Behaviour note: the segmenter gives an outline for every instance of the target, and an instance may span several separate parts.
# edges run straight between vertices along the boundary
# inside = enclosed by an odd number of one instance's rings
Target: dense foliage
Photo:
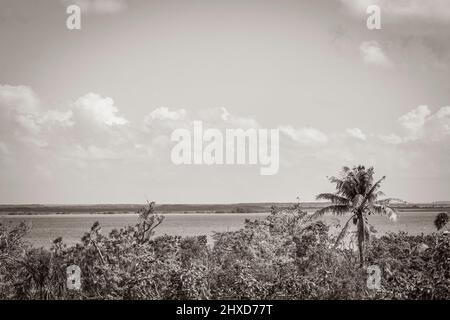
[[[164,219],[154,212],[154,204],[150,204],[145,210],[140,211],[140,221],[137,225],[112,231],[107,235],[102,234],[100,225],[96,222],[76,246],[67,247],[61,239],[56,239],[50,249],[32,248],[22,240],[28,228],[23,224],[10,228],[0,225],[0,299],[379,299],[450,299],[450,236],[440,233],[424,236],[411,236],[404,233],[386,235],[379,238],[372,238],[367,245],[367,264],[379,265],[381,272],[381,289],[370,289],[367,285],[367,269],[359,267],[358,254],[352,250],[334,246],[336,240],[327,226],[322,221],[312,220],[298,205],[283,211],[273,208],[272,213],[264,220],[246,221],[244,227],[236,231],[218,233],[214,235],[214,244],[208,245],[206,236],[187,237],[169,236],[154,236],[153,231]],[[66,268],[71,265],[78,265],[81,270],[81,290],[68,290]]]

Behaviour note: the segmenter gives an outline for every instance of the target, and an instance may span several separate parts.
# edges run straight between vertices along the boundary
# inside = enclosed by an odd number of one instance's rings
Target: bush
[[[403,232],[396,234],[391,233],[378,239],[373,240],[369,253],[369,259],[372,264],[376,264],[380,266],[384,272],[383,282],[384,288],[382,295],[383,297],[395,299],[450,299],[450,237],[446,235],[442,234],[411,236]]]
[[[213,246],[208,245],[206,236],[189,237],[167,236],[154,237],[154,230],[164,219],[156,214],[153,203],[139,212],[141,221],[136,225],[112,231],[107,235],[103,235],[99,224],[95,223],[76,246],[67,247],[60,238],[55,240],[50,249],[32,248],[22,240],[28,229],[24,224],[11,228],[0,226],[0,299],[7,299],[450,299],[450,237],[443,234],[412,236],[405,233],[391,234],[372,239],[367,245],[367,263],[377,265],[382,269],[381,290],[368,289],[366,282],[368,275],[365,268],[358,268],[358,256],[354,251],[334,247],[335,240],[330,234],[328,226],[322,222],[313,220],[297,205],[285,210],[272,209],[272,213],[264,220],[245,221],[244,227],[236,231],[215,233]],[[76,264],[81,270],[82,291],[68,290],[66,268]]]

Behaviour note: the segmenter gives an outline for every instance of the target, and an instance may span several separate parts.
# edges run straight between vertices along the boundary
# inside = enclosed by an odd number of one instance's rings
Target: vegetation
[[[378,290],[367,288],[367,270],[358,267],[359,255],[352,250],[335,246],[336,238],[331,235],[330,227],[319,220],[311,220],[298,204],[284,210],[273,207],[270,215],[264,220],[246,221],[244,227],[236,231],[214,234],[214,244],[209,247],[205,236],[190,237],[166,236],[154,237],[153,231],[164,219],[154,212],[154,203],[140,211],[140,220],[137,225],[113,231],[103,236],[100,224],[95,223],[76,246],[67,247],[60,237],[55,240],[50,250],[32,248],[22,240],[28,228],[23,224],[10,228],[0,225],[0,299],[450,299],[450,237],[442,232],[426,236],[410,236],[404,233],[386,235],[379,238],[367,239],[366,262],[381,267],[381,285]],[[78,265],[81,271],[81,290],[71,290],[66,271],[70,265]]]
[[[450,299],[450,236],[448,231],[426,235],[412,236],[405,233],[389,234],[376,238],[369,237],[371,230],[367,216],[378,213],[392,216],[396,213],[389,205],[390,199],[380,200],[380,185],[384,177],[375,182],[373,168],[358,167],[344,168],[342,176],[329,178],[336,186],[336,192],[317,195],[317,199],[326,199],[332,204],[318,210],[314,215],[308,215],[298,203],[284,209],[272,206],[270,215],[264,220],[246,220],[243,228],[236,231],[215,233],[213,245],[208,245],[206,236],[184,237],[166,235],[155,237],[154,230],[163,222],[164,217],[156,213],[154,202],[139,210],[139,221],[136,225],[114,230],[104,236],[97,221],[75,246],[68,247],[61,238],[55,239],[50,249],[34,248],[22,240],[29,230],[25,223],[8,227],[0,224],[0,299]],[[344,226],[330,226],[315,218],[326,213],[348,214],[349,218]],[[351,225],[350,221],[356,225],[357,252],[342,243]],[[379,267],[379,280],[376,286],[368,285],[372,279],[364,265]],[[439,213],[434,222],[437,230],[443,230],[450,219],[447,213]],[[332,227],[338,227],[341,231],[336,235],[331,231]],[[236,212],[246,211],[241,207],[237,207]]]
[[[320,194],[315,198],[318,200],[324,200],[331,201],[331,205],[323,208],[316,211],[315,216],[320,216],[326,213],[331,213],[341,215],[351,213],[351,216],[343,228],[336,241],[336,245],[342,240],[348,230],[351,220],[357,227],[357,233],[358,247],[360,258],[360,265],[363,266],[364,262],[364,252],[366,241],[370,236],[370,232],[368,216],[372,214],[385,214],[392,218],[396,215],[395,210],[388,205],[392,199],[379,200],[378,197],[385,195],[380,190],[381,183],[385,178],[385,176],[375,182],[373,175],[374,171],[373,166],[367,169],[363,166],[358,166],[353,168],[344,167],[341,177],[332,177],[328,180],[336,185],[336,193],[324,193]]]
[[[237,207],[233,209],[232,208],[232,213],[250,213],[250,210],[248,208],[242,207]]]
[[[448,220],[449,222],[449,217],[447,213],[443,212],[441,213],[439,213],[436,217],[434,223],[438,231],[442,229],[447,228]]]

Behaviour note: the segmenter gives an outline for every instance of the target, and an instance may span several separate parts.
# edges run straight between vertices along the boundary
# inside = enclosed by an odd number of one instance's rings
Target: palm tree
[[[434,223],[438,231],[444,228],[445,227],[446,229],[446,224],[447,224],[449,220],[449,216],[447,213],[443,212],[437,215],[434,221]]]
[[[385,195],[379,190],[382,181],[386,178],[384,176],[374,183],[374,171],[373,166],[367,169],[362,165],[351,168],[343,167],[343,171],[341,177],[333,177],[329,178],[330,182],[336,185],[336,193],[324,193],[320,194],[315,198],[318,200],[327,200],[332,204],[317,211],[316,211],[313,217],[321,216],[327,213],[332,213],[337,215],[352,214],[350,218],[346,223],[338,236],[336,240],[335,247],[343,239],[349,227],[351,220],[357,227],[357,236],[360,261],[360,265],[364,266],[364,245],[370,234],[367,217],[372,214],[385,214],[392,218],[396,218],[396,211],[388,205],[393,199],[378,200],[378,197]]]

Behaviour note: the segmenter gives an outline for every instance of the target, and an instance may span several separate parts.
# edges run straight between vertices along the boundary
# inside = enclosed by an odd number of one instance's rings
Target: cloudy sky
[[[387,175],[383,190],[387,195],[413,202],[450,200],[450,1],[446,0],[275,0],[168,0],[154,1],[132,0],[0,0],[0,203],[142,203],[147,199],[162,203],[294,201],[297,196],[311,202],[316,194],[333,190],[326,177],[338,173],[343,165],[374,165],[378,176]],[[170,159],[172,129],[189,126],[193,120],[202,120],[205,125],[216,128],[280,128],[280,170],[276,176],[260,176],[258,166],[175,166]],[[82,28],[78,32],[66,29],[66,6],[74,3],[82,7]],[[366,7],[374,3],[381,7],[382,30],[366,29]]]

